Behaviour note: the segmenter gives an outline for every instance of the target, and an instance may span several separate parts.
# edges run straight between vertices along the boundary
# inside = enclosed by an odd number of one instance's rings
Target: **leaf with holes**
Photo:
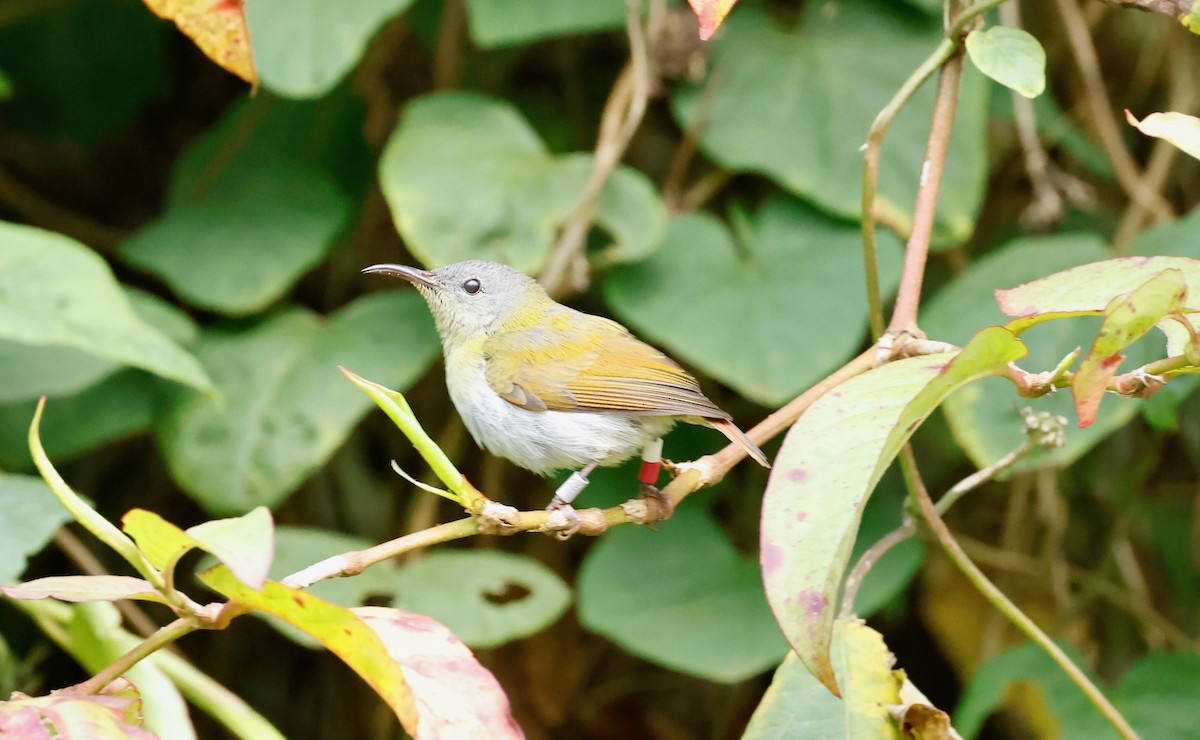
[[[1182,272],[1177,269],[1166,269],[1127,294],[1114,298],[1106,310],[1105,319],[1095,340],[1074,376],[1072,383],[1072,390],[1080,427],[1086,427],[1095,420],[1102,397],[1124,357],[1120,352],[1149,331],[1165,317],[1179,311],[1187,296],[1187,286]]]
[[[791,645],[808,669],[832,691],[839,691],[829,652],[840,590],[865,504],[880,478],[906,440],[952,391],[980,378],[1002,373],[1008,364],[1026,352],[1020,341],[1004,328],[991,327],[978,333],[961,351],[897,361],[847,381],[818,400],[789,431],[771,471],[763,507],[761,537],[761,559],[768,600]]]

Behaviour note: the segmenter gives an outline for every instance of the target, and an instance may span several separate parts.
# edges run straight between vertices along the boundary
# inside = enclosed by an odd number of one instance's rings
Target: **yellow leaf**
[[[192,39],[204,54],[224,68],[252,85],[257,87],[257,75],[254,68],[250,38],[244,12],[244,0],[144,0],[145,4],[158,16],[173,21],[183,33]]]

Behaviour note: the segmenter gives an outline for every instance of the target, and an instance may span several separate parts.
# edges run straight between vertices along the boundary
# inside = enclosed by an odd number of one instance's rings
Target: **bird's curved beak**
[[[435,288],[439,285],[433,273],[428,271],[404,265],[394,264],[377,264],[366,267],[360,271],[365,274],[380,274],[389,275],[401,278],[415,285]]]

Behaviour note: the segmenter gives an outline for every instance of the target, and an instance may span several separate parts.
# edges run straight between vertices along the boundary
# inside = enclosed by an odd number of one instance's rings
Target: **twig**
[[[603,189],[622,158],[645,113],[652,88],[655,71],[651,69],[646,31],[642,25],[639,0],[628,0],[627,30],[632,58],[618,77],[602,114],[599,137],[593,157],[593,166],[577,204],[562,226],[559,238],[540,275],[540,280],[550,295],[558,297],[586,285],[586,263],[584,259],[585,239],[597,212]]]
[[[1168,15],[1178,20],[1184,19],[1193,9],[1195,0],[1100,0],[1107,4],[1126,9],[1134,9]]]
[[[934,50],[905,81],[893,97],[876,116],[869,130],[864,149],[864,164],[861,215],[869,311],[873,336],[877,338],[883,333],[884,321],[878,269],[877,246],[875,228],[877,216],[876,199],[879,166],[883,141],[892,123],[923,83],[953,55],[960,45],[960,38],[965,28],[981,14],[1000,4],[1006,0],[982,0],[958,14],[947,30],[945,37]]]
[[[453,90],[458,88],[462,59],[462,51],[464,43],[465,15],[464,0],[445,0],[439,22],[433,68],[434,89],[439,90]]]
[[[1091,110],[1091,117],[1102,146],[1112,163],[1121,187],[1132,200],[1143,205],[1156,221],[1170,220],[1174,214],[1171,206],[1160,193],[1148,187],[1132,156],[1125,147],[1114,111],[1106,89],[1097,54],[1082,11],[1076,0],[1055,0],[1064,25],[1071,50],[1084,85],[1085,97]]]
[[[957,105],[963,65],[963,53],[959,48],[943,65],[940,74],[930,133],[912,220],[912,231],[906,248],[903,270],[891,321],[887,331],[888,336],[897,337],[904,335],[920,337],[917,321],[917,313],[942,176]]]
[[[1041,646],[1105,717],[1123,738],[1138,738],[1137,734],[1124,718],[1093,683],[1047,635],[991,582],[967,556],[939,515],[933,502],[924,488],[918,484],[915,492],[921,518],[945,553],[954,564],[981,594],[1031,640]]]
[[[184,636],[200,628],[199,623],[191,618],[180,618],[160,628],[153,634],[135,645],[128,651],[89,679],[73,687],[84,695],[96,694],[113,681],[121,676],[139,661]]]

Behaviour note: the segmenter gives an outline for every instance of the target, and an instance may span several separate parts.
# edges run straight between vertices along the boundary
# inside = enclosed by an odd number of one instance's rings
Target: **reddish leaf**
[[[379,635],[393,660],[399,663],[415,700],[419,719],[417,738],[421,740],[440,738],[486,737],[495,740],[524,737],[512,715],[508,699],[492,674],[479,663],[469,648],[444,626],[428,617],[390,608],[362,607],[351,610]]]
[[[143,0],[157,16],[173,21],[183,33],[192,39],[204,54],[224,68],[252,85],[257,85],[257,75],[255,71],[249,33],[244,12],[244,0]]]
[[[713,35],[737,0],[689,0],[690,5],[700,21],[700,36],[701,40],[707,40]]]

